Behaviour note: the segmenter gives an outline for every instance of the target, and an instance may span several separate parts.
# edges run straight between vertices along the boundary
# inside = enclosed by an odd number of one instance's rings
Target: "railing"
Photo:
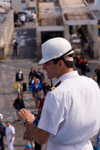
[[[2,26],[0,28],[0,46],[1,48],[4,47],[4,55],[6,55],[9,50],[8,49],[9,46],[13,35],[14,29],[13,14],[13,10],[9,10],[9,11],[5,20],[3,24],[2,22]]]

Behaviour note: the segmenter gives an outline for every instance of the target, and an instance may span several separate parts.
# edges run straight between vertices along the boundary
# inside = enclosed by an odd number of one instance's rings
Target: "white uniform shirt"
[[[7,139],[11,139],[13,133],[14,135],[15,133],[15,128],[11,125],[8,127],[7,125],[6,129],[6,133]]]
[[[49,92],[48,93],[46,98],[39,123],[38,128],[40,128],[51,133],[51,134],[48,141],[49,144],[55,144],[68,145],[77,143],[85,141],[89,139],[97,133],[100,127],[100,91],[98,86],[96,82],[89,78],[84,76],[79,76],[77,72],[78,71],[75,71],[65,74],[59,78],[57,82],[61,80],[61,84],[53,90]]]

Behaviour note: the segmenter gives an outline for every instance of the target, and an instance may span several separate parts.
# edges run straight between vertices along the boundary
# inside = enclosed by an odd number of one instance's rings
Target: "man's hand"
[[[11,137],[10,142],[12,142],[12,138]]]
[[[23,122],[25,119],[31,120],[29,121],[33,122],[35,120],[35,116],[32,114],[31,113],[29,110],[21,109],[18,113],[18,115]]]

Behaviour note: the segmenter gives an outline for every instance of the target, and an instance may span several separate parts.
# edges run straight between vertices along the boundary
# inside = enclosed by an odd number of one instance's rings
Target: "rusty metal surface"
[[[91,13],[87,12],[89,13],[81,12],[79,13],[65,13],[64,16],[66,20],[89,20],[94,18],[92,16]]]
[[[59,19],[50,19],[46,20],[48,19],[43,19],[40,21],[40,25],[43,26],[52,26],[50,25],[55,26],[59,26],[63,24],[62,19],[58,18]]]
[[[81,0],[72,0],[74,1],[68,0],[61,0],[63,6],[69,6],[82,5],[80,6],[84,5],[83,1]]]

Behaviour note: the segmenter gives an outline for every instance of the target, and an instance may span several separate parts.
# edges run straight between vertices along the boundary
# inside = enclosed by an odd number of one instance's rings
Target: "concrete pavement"
[[[11,59],[6,59],[8,60],[4,60],[0,61],[0,79],[1,83],[0,90],[0,113],[2,113],[4,117],[4,121],[5,121],[9,120],[15,128],[16,132],[16,137],[14,145],[15,145],[15,150],[19,150],[17,149],[23,150],[25,146],[27,143],[28,142],[22,139],[23,137],[24,128],[22,124],[19,124],[19,122],[17,122],[17,118],[15,109],[13,107],[13,103],[14,101],[17,97],[17,91],[14,90],[15,76],[16,71],[17,73],[18,68],[22,68],[22,69],[24,76],[24,82],[26,82],[28,88],[28,74],[30,70],[31,67],[34,67],[37,71],[39,66],[40,67],[35,61],[31,60],[26,60],[28,59],[23,60]],[[23,99],[25,103],[26,109],[30,110],[32,112],[37,113],[37,108],[36,110],[35,104],[33,100],[32,93],[28,91],[24,91],[26,92],[23,92]],[[7,147],[7,142],[6,145]],[[7,148],[5,149],[7,150]]]

